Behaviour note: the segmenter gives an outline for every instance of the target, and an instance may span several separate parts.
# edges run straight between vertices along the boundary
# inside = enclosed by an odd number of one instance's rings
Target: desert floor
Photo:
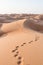
[[[28,28],[28,29],[24,27],[23,23],[27,20],[25,19],[21,20],[19,20],[19,21],[6,24],[3,24],[2,28],[1,26],[1,30],[5,32],[7,34],[2,35],[0,38],[0,65],[43,65],[43,33],[40,33],[36,31],[32,30]]]

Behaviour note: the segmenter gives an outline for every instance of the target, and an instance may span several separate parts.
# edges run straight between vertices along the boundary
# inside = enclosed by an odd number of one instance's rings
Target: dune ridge
[[[24,27],[27,28],[29,28],[35,31],[37,31],[43,33],[43,21],[39,20],[31,20],[27,19],[24,23]]]
[[[23,26],[22,27],[23,22],[27,19],[23,19],[23,20],[16,21],[11,23],[3,24],[3,26],[1,28],[2,31],[6,33],[9,32],[18,30],[22,28]]]
[[[14,22],[14,21],[10,23],[6,23],[8,24],[4,23],[2,23],[4,24],[0,23],[0,36],[1,36],[8,33],[15,31],[15,32],[18,31],[19,31],[19,32],[24,30],[26,28],[30,29],[28,28],[30,28],[34,30],[39,32],[43,32],[43,24],[41,24],[39,20],[33,19],[35,20],[31,19],[33,20],[29,19],[21,19],[23,20],[19,20]]]
[[[0,24],[0,36],[2,36],[8,33],[15,31],[16,32],[17,31],[21,32],[19,31],[23,31],[23,22],[27,19],[22,19],[24,20],[21,20],[9,23],[5,24],[7,23]]]

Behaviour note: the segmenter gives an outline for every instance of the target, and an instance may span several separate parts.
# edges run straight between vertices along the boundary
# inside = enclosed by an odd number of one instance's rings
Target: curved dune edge
[[[22,29],[23,25],[22,25],[25,20],[26,22],[26,19],[21,20],[17,21],[11,23],[3,24],[3,27],[2,25],[1,30],[5,33],[6,33],[19,30]]]
[[[0,36],[6,35],[8,33],[15,31],[15,32],[20,31],[18,32],[23,31],[23,22],[27,20],[26,19],[22,19],[22,20],[15,21],[10,23],[7,23],[3,24],[5,23],[1,24],[0,25],[1,29],[0,27]]]
[[[27,20],[24,22],[24,26],[25,28],[30,28],[30,29],[43,33],[43,24],[40,24],[38,23],[39,21],[38,20],[37,21],[36,20]],[[40,22],[42,22],[40,21]]]

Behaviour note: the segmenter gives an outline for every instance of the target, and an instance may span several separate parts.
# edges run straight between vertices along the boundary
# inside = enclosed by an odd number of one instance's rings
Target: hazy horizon
[[[18,14],[25,13],[32,14],[30,13],[35,14],[43,14],[43,0],[0,0],[0,14],[4,14],[17,13]]]

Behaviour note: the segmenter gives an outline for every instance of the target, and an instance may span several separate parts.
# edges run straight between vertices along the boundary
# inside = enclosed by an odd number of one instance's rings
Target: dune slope
[[[28,28],[28,29],[24,27],[24,22],[27,20],[25,19],[21,20],[17,21],[19,22],[7,23],[9,24],[3,24],[3,26],[1,28],[2,31],[6,33],[7,33],[7,35],[3,37],[4,36],[0,37],[0,65],[43,65],[43,49],[42,51],[43,47],[43,42],[42,44],[43,40],[43,34],[41,33],[36,32]]]

